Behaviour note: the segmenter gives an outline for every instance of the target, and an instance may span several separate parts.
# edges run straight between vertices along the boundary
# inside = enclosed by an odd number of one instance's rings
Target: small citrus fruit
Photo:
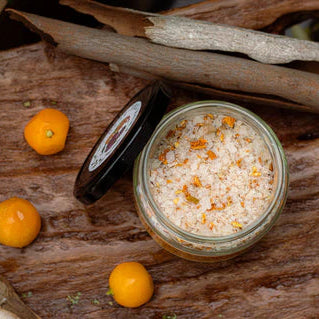
[[[40,230],[41,226],[41,219],[39,214],[35,208],[30,202],[26,200],[21,198],[14,197],[0,203],[0,243],[8,246],[20,248],[24,247],[30,244],[37,236]]]
[[[69,128],[69,120],[65,114],[55,109],[48,108],[42,110],[33,117],[27,124],[24,130],[24,135],[27,142],[36,152],[42,155],[51,155],[59,152],[63,150],[65,145],[66,140]]]
[[[112,292],[114,298],[117,303],[125,307],[129,307],[133,308],[138,307],[149,301],[153,294],[154,288],[152,277],[150,275],[142,264],[135,262],[128,262],[117,265],[113,270],[109,278],[109,286]]]

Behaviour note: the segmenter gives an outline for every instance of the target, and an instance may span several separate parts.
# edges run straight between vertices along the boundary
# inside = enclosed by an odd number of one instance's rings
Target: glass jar
[[[243,252],[260,240],[271,228],[278,218],[286,202],[288,187],[288,168],[284,152],[278,139],[270,127],[259,117],[250,111],[234,104],[218,101],[202,101],[185,105],[176,109],[165,115],[157,127],[152,136],[135,162],[134,169],[133,183],[136,207],[141,221],[155,241],[172,253],[188,260],[213,262],[228,259],[236,256]],[[150,159],[159,143],[166,135],[168,131],[174,127],[183,120],[198,115],[209,114],[231,116],[254,128],[256,132],[260,135],[268,148],[273,163],[274,179],[272,197],[269,201],[269,205],[260,218],[239,232],[224,236],[203,236],[188,232],[172,223],[161,211],[151,194],[149,181]]]

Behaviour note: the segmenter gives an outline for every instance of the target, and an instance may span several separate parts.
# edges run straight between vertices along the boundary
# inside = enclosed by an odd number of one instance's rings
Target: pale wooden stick
[[[194,50],[216,50],[243,53],[260,62],[273,64],[288,63],[295,60],[312,61],[319,61],[319,44],[315,42],[296,39],[284,36],[269,34],[257,31],[224,25],[220,25],[202,21],[179,17],[154,16],[146,18],[154,25],[145,27],[146,37],[150,39],[152,42],[168,46],[183,48]]]
[[[307,110],[319,112],[319,79],[318,75],[282,67],[263,64],[239,58],[212,53],[171,48],[150,43],[144,39],[129,37],[110,32],[85,27],[69,23],[20,12],[10,9],[8,10],[12,17],[23,22],[32,29],[40,33],[43,37],[56,44],[64,51],[89,59],[117,64],[175,81],[201,84],[224,90],[231,90],[276,96],[308,106]]]

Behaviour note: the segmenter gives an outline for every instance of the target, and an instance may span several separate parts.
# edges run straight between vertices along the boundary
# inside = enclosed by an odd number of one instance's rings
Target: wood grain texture
[[[267,65],[246,59],[208,52],[197,52],[190,50],[179,49],[153,44],[144,39],[126,36],[103,30],[99,30],[18,11],[11,9],[7,9],[12,18],[22,22],[32,30],[38,32],[43,38],[56,45],[63,51],[86,58],[98,61],[122,65],[129,68],[148,73],[170,80],[181,82],[195,83],[219,89],[266,95],[270,98],[274,96],[306,106],[305,110],[319,113],[319,75],[272,65]]]
[[[41,319],[37,315],[33,313],[31,309],[24,304],[12,287],[6,279],[0,276],[0,318],[3,319],[1,316],[2,315],[1,310],[7,311],[8,313],[16,316],[15,318],[26,319]]]
[[[42,318],[140,318],[161,319],[164,314],[175,313],[178,319],[203,318],[277,318],[286,319],[317,318],[319,313],[319,179],[319,139],[303,141],[297,138],[302,134],[317,131],[319,116],[311,114],[249,106],[271,125],[282,142],[287,155],[291,174],[289,200],[281,217],[269,234],[247,253],[230,261],[213,264],[204,264],[185,261],[166,252],[153,241],[145,231],[138,218],[133,203],[132,180],[130,174],[119,180],[100,202],[86,208],[72,197],[73,184],[77,173],[92,145],[115,115],[133,94],[147,83],[127,75],[114,74],[101,64],[70,56],[51,50],[46,53],[43,44],[36,44],[0,53],[0,201],[12,196],[20,196],[31,200],[41,214],[43,225],[40,235],[32,245],[23,249],[16,249],[0,246],[0,273],[7,278],[19,294],[32,292],[32,296],[23,300]],[[125,309],[111,302],[111,298],[106,295],[108,274],[117,263],[132,260],[142,262],[153,276],[155,284],[155,294],[149,303],[139,309]],[[23,141],[23,128],[30,118],[41,109],[50,105],[66,113],[70,119],[71,127],[65,150],[61,153],[50,157],[40,157]],[[175,89],[175,96],[171,103],[171,108],[204,98],[202,96]],[[65,297],[82,292],[79,303],[72,307]],[[92,299],[99,299],[100,305],[93,305]],[[31,106],[27,108],[22,104],[30,100]]]
[[[206,21],[196,20],[182,17],[168,16],[152,16],[147,18],[153,25],[145,27],[145,31],[146,37],[155,43],[173,47],[195,50],[208,50],[243,53],[253,59],[263,63],[276,64],[288,63],[295,60],[312,61],[319,61],[319,44],[313,41],[295,39],[290,37],[270,34],[263,32],[231,26],[210,23]]]
[[[270,0],[266,1],[246,0],[207,0],[182,8],[178,8],[163,12],[164,14],[185,16],[185,17],[236,26],[243,27],[249,29],[261,29],[276,22],[280,17],[298,12],[313,11],[319,11],[319,2],[316,0]]]

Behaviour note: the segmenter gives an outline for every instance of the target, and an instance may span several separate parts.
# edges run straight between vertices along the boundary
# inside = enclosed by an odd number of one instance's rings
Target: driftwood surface
[[[175,313],[178,319],[185,318],[279,318],[284,319],[317,318],[319,313],[319,179],[319,139],[312,139],[318,132],[318,115],[276,109],[258,108],[245,104],[241,104],[257,112],[274,129],[282,143],[288,158],[290,173],[289,199],[282,215],[271,231],[250,251],[232,260],[214,264],[189,262],[169,254],[152,240],[141,224],[134,209],[131,173],[120,179],[98,203],[86,208],[72,196],[73,185],[77,172],[93,144],[122,107],[146,82],[130,76],[113,73],[103,64],[65,55],[54,50],[45,51],[43,44],[36,44],[0,53],[0,146],[0,201],[12,196],[20,196],[31,200],[41,214],[43,225],[38,239],[27,248],[19,249],[0,246],[0,272],[13,286],[20,295],[33,293],[23,300],[42,318],[141,318],[160,319],[166,314]],[[126,309],[113,303],[111,297],[107,296],[108,276],[116,264],[132,260],[142,262],[153,276],[155,284],[155,294],[149,303],[139,309]],[[71,126],[65,150],[59,154],[47,157],[37,155],[23,140],[23,128],[30,118],[43,107],[54,107],[66,113],[70,119]],[[176,89],[170,108],[208,97]],[[66,296],[74,296],[81,291],[79,302],[72,307]],[[30,107],[23,106],[26,101],[31,103]],[[94,299],[98,300],[100,304],[94,304]]]
[[[270,98],[274,96],[300,104],[297,109],[319,112],[319,75],[278,66],[268,65],[245,59],[207,52],[197,52],[190,50],[179,49],[153,44],[144,39],[135,38],[104,30],[99,30],[17,11],[10,9],[8,11],[11,17],[26,24],[30,29],[40,33],[43,38],[57,45],[59,49],[69,53],[93,60],[121,65],[171,80],[182,82],[195,83],[219,89],[266,95]]]

